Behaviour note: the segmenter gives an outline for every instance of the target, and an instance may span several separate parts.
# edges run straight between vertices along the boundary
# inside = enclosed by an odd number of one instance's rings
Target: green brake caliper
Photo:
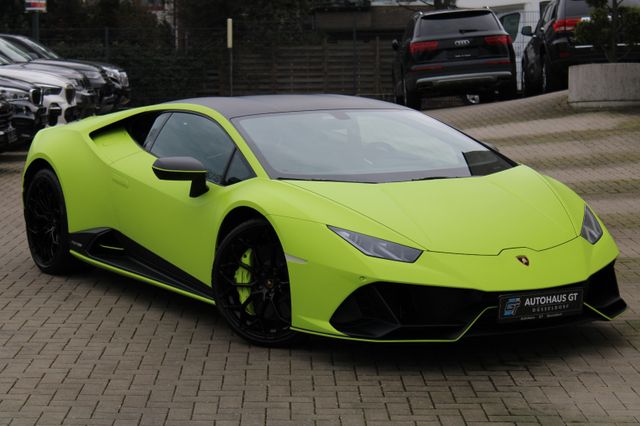
[[[236,271],[234,277],[236,284],[247,284],[251,282],[252,278],[251,272],[240,265]],[[249,287],[238,286],[237,289],[240,303],[243,304],[249,297],[251,293],[251,288]],[[240,262],[250,267],[252,266],[251,257],[252,253],[252,249],[248,249],[242,256]],[[251,301],[245,308],[246,312],[251,315],[255,315],[253,304]]]

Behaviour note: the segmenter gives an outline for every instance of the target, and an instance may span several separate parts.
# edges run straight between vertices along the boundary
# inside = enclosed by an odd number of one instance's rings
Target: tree
[[[624,0],[586,0],[588,5],[592,8],[590,19],[579,23],[576,28],[576,38],[578,42],[591,44],[604,51],[606,57],[609,62],[617,62],[624,59],[633,46],[640,43],[640,8],[623,6]],[[623,42],[627,44],[625,51],[620,50],[618,44]]]

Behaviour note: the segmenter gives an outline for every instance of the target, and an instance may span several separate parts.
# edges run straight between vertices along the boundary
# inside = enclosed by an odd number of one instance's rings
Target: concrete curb
[[[607,63],[603,64],[586,64],[569,67],[569,91],[568,102],[572,107],[593,109],[602,108],[618,108],[640,106],[640,63]]]

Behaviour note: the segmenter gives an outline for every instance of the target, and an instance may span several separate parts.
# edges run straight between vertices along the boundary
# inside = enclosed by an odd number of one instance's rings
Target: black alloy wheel
[[[213,292],[217,307],[230,326],[240,335],[254,344],[273,346],[288,344],[297,337],[297,333],[291,330],[291,301],[289,277],[284,252],[275,232],[267,221],[260,219],[252,219],[238,226],[225,237],[218,247],[213,272]]]
[[[54,172],[48,169],[42,169],[35,174],[28,184],[25,194],[24,214],[29,248],[34,262],[43,272],[51,274],[62,274],[72,271],[82,264],[69,253],[69,237],[66,210],[61,186]]]

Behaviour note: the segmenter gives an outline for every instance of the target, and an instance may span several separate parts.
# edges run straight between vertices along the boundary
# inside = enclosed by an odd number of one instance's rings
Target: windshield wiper
[[[461,29],[458,31],[462,34],[464,34],[470,32],[474,32],[487,31],[487,29]]]

